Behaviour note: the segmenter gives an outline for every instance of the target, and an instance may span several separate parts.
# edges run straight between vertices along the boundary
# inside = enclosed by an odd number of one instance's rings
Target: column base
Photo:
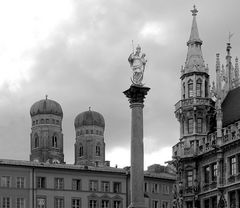
[[[130,208],[148,208],[144,205],[146,204],[140,203],[132,203],[127,207]]]

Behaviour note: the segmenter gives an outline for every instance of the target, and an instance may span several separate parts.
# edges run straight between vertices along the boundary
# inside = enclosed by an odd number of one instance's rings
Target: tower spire
[[[196,18],[198,11],[196,8],[195,4],[192,11],[191,9],[191,12],[193,17],[191,29],[190,37],[187,43],[188,49],[187,56],[184,69],[183,72],[183,74],[195,71],[198,71],[208,73],[208,70],[204,63],[201,47],[202,43],[202,40],[200,39],[198,30]]]
[[[202,44],[202,42],[199,36],[198,28],[197,25],[196,18],[198,11],[196,8],[195,4],[193,7],[193,10],[191,10],[193,18],[191,30],[190,37],[188,43],[187,43],[188,45],[197,41],[198,42],[201,44]]]

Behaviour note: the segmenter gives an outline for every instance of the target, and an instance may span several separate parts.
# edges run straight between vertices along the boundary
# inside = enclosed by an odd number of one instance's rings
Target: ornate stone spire
[[[199,36],[199,34],[196,20],[196,16],[198,11],[194,4],[194,6],[193,10],[191,10],[193,18],[190,36],[188,43],[187,41],[188,51],[184,69],[182,74],[183,74],[195,71],[205,72],[208,73],[207,67],[205,66],[201,49],[202,41]]]
[[[199,39],[199,34],[197,25],[196,18],[198,11],[196,8],[195,4],[194,7],[194,8],[195,9],[191,10],[193,18],[192,24],[190,37],[188,43],[186,44],[190,45],[188,44],[193,43],[197,41],[198,42],[201,44],[202,44],[202,42],[200,38]]]
[[[221,72],[220,57],[219,59],[220,54],[218,52],[216,55],[216,92],[219,97],[220,95],[222,86],[221,88]]]

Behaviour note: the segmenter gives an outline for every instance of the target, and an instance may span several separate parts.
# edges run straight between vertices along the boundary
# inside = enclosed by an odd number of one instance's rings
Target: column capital
[[[145,97],[150,89],[151,88],[141,86],[133,85],[131,85],[129,89],[123,92],[125,94],[129,101],[131,105],[136,104],[143,104],[144,102]]]

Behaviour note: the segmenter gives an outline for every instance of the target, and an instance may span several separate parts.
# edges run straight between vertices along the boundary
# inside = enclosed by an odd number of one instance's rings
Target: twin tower
[[[63,113],[62,109],[59,103],[46,97],[46,99],[41,100],[33,104],[30,110],[31,120],[32,118],[31,136],[30,134],[31,142],[31,149],[30,160],[36,162],[40,162],[56,164],[64,164],[63,143],[62,125]],[[83,112],[76,116],[74,123],[76,135],[75,150],[75,165],[100,166],[108,165],[108,163],[105,159],[105,151],[104,134],[105,122],[103,117],[100,113],[93,111],[90,110]]]

